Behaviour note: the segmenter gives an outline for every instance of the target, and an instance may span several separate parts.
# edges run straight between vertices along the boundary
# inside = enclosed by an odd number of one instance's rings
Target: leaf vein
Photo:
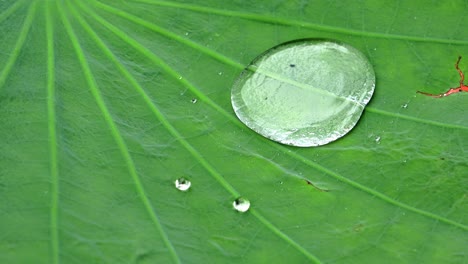
[[[30,6],[22,28],[20,32],[17,40],[13,49],[13,51],[6,64],[3,70],[0,74],[0,88],[3,87],[10,73],[20,54],[31,27],[36,11],[37,2],[33,2]]]
[[[188,10],[196,12],[214,14],[230,17],[236,17],[260,22],[278,24],[288,26],[297,26],[321,31],[332,32],[356,36],[360,36],[399,40],[404,40],[418,42],[435,43],[439,43],[457,45],[467,45],[468,41],[452,39],[444,39],[432,37],[424,37],[396,34],[392,34],[376,32],[370,32],[353,29],[336,27],[289,19],[266,15],[241,12],[237,11],[225,10],[203,6],[181,3],[170,2],[155,0],[132,0],[135,2],[176,8]]]
[[[127,12],[111,7],[100,2],[94,2],[98,7],[111,13],[127,19],[130,21],[161,34],[167,37],[178,41],[186,45],[204,53],[219,61],[232,66],[240,70],[244,70],[246,67],[240,63],[213,50],[178,35],[140,18],[130,14]],[[368,106],[363,110],[365,111],[393,117],[397,117],[401,119],[408,120],[420,123],[441,127],[468,130],[468,126],[444,123],[442,122],[427,120],[406,115],[398,114],[372,107]],[[201,93],[195,90],[190,90],[200,98],[205,101],[209,99]],[[216,110],[220,111],[220,108]]]
[[[189,40],[166,29],[131,14],[123,10],[117,9],[110,6],[102,3],[98,1],[92,1],[96,6],[108,12],[126,19],[138,25],[140,25],[169,38],[180,42],[196,50],[202,51],[203,53],[207,54],[216,59],[227,64],[242,70],[245,67],[240,63],[235,61],[225,56],[195,42]]]
[[[84,76],[95,99],[112,134],[125,161],[136,187],[138,193],[143,203],[145,208],[151,219],[155,227],[161,234],[165,243],[169,250],[175,262],[180,264],[180,260],[172,244],[169,240],[147,196],[138,174],[136,170],[134,162],[129,153],[128,148],[113,119],[112,116],[103,99],[86,58],[84,52],[81,47],[77,37],[75,34],[71,24],[65,15],[64,10],[60,3],[57,2],[62,21],[65,27],[74,48],[79,61],[84,72]],[[75,8],[69,5],[70,9],[76,14]]]
[[[381,199],[391,204],[436,220],[448,224],[452,225],[465,230],[468,230],[468,226],[462,224],[443,217],[414,207],[398,201],[370,188],[336,173],[314,162],[308,160],[301,156],[288,151],[284,146],[280,146],[273,142],[268,141],[268,144],[288,155],[296,158],[311,167],[318,169],[339,180],[358,189]],[[181,82],[193,93],[206,103],[223,115],[229,120],[239,127],[243,126],[235,117],[227,112],[185,79],[182,79]],[[170,72],[174,77],[179,75],[151,52],[137,42],[130,39],[126,34],[121,32],[120,38],[127,42],[134,47],[139,47],[138,50],[143,53],[164,69]],[[428,124],[446,127],[453,127],[461,129],[468,129],[468,127],[440,123],[435,121],[430,121],[388,112],[387,111],[366,107],[368,111],[381,114],[385,114],[389,116],[397,116],[403,119],[422,122]],[[109,23],[108,26],[118,30]],[[121,13],[124,11],[116,12],[117,13]],[[194,45],[199,45],[195,43]]]
[[[298,160],[300,160],[304,163],[331,176],[336,179],[371,195],[381,199],[386,202],[396,206],[407,210],[433,219],[437,221],[445,223],[462,229],[468,231],[468,226],[462,224],[457,222],[424,210],[422,210],[404,203],[400,202],[381,193],[343,176],[314,162],[309,160],[302,156],[298,154],[291,152],[290,155]]]
[[[45,8],[46,26],[47,54],[47,97],[48,119],[49,143],[49,150],[51,177],[51,201],[50,216],[51,240],[52,263],[57,264],[60,262],[59,255],[58,215],[59,201],[59,176],[57,154],[56,118],[55,103],[55,65],[54,42],[54,30],[52,22],[51,7],[48,1]]]
[[[98,41],[99,45],[117,66],[121,72],[134,87],[143,98],[154,114],[163,125],[178,141],[210,174],[214,178],[230,193],[235,197],[239,197],[240,195],[223,177],[189,142],[185,140],[177,130],[170,123],[154,104],[144,90],[128,71],[122,66],[111,52],[103,43],[99,44],[102,41]],[[171,68],[163,61],[136,41],[94,13],[87,9],[86,11],[92,15],[95,19],[131,46],[144,54],[167,71],[174,77],[179,76],[176,71]],[[321,263],[320,260],[290,238],[275,226],[267,220],[259,213],[254,210],[251,212],[259,221],[270,229],[274,233],[291,245],[311,260],[317,263]],[[193,85],[186,81],[178,79],[191,89],[195,89]]]
[[[7,9],[3,11],[0,15],[0,23],[4,21],[5,20],[22,6],[25,4],[25,1],[17,1]]]

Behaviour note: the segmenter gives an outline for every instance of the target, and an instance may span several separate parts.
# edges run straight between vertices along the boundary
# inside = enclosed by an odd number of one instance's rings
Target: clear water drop
[[[372,66],[363,54],[351,46],[330,41],[309,39],[284,43],[269,50],[258,57],[243,71],[233,86],[231,94],[231,100],[233,108],[238,118],[247,126],[261,135],[275,141],[289,145],[304,147],[324,145],[345,135],[355,126],[359,119],[365,106],[370,100],[373,94],[375,85],[375,76]]]
[[[180,190],[182,191],[186,191],[190,188],[191,184],[192,183],[188,180],[182,177],[175,181],[175,187]]]
[[[379,136],[378,135],[375,139],[375,142],[378,144],[380,144],[381,137]]]
[[[224,73],[222,72],[218,72],[218,76],[219,74],[220,76]]]
[[[250,207],[250,202],[246,199],[241,197],[234,200],[233,205],[234,209],[240,212],[244,212],[248,211]]]
[[[401,105],[401,107],[406,109],[408,107],[408,103],[404,103],[406,104]]]
[[[191,103],[195,104],[196,102],[197,104],[197,99],[196,98],[192,98],[191,101]]]

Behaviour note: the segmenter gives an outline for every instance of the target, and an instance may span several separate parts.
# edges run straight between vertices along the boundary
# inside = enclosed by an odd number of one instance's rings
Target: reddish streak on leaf
[[[455,65],[455,67],[458,72],[460,76],[460,86],[455,88],[450,88],[447,92],[439,94],[432,94],[420,91],[417,91],[417,93],[419,93],[436,98],[439,98],[447,96],[451,94],[452,94],[464,91],[464,92],[468,92],[468,86],[464,84],[464,75],[462,71],[460,70],[458,66],[460,61],[462,57],[460,55]]]

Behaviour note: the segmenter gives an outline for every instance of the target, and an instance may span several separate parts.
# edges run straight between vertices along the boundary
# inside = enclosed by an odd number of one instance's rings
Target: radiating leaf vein
[[[170,123],[153,103],[150,98],[139,84],[133,77],[118,61],[112,53],[86,22],[84,20],[80,19],[87,30],[105,53],[114,63],[121,72],[144,99],[151,110],[164,126],[179,142],[210,174],[214,178],[234,197],[240,196],[239,192],[234,189],[222,176],[215,168],[211,166],[195,148],[187,141],[179,133]],[[134,48],[140,51],[154,61],[164,69],[170,73],[173,77],[180,76],[171,68],[167,64],[136,41],[93,12],[86,8],[84,9],[96,19],[96,20]],[[307,257],[316,263],[320,263],[320,260],[309,252],[296,242],[290,238],[271,223],[264,218],[261,214],[252,209],[252,214],[258,219],[274,233],[291,245]],[[187,82],[189,86],[194,88],[191,84]]]
[[[55,66],[54,43],[54,31],[51,13],[51,7],[48,1],[45,9],[46,25],[47,53],[47,97],[48,119],[49,143],[49,149],[51,181],[51,200],[50,217],[51,239],[52,263],[57,264],[59,263],[59,246],[58,223],[59,197],[59,177],[57,155],[56,117],[55,104]]]
[[[7,19],[8,17],[14,13],[25,4],[25,1],[23,0],[19,1],[17,1],[7,9],[0,13],[0,23]]]
[[[130,14],[128,12],[114,8],[97,1],[92,0],[94,4],[100,8],[114,14],[124,18],[138,25],[140,25],[169,38],[180,42],[221,62],[232,66],[240,70],[246,69],[246,66],[209,48],[187,39],[167,30],[156,25],[155,24]],[[416,122],[419,123],[448,128],[468,130],[468,126],[450,124],[441,122],[424,119],[406,115],[399,114],[376,108],[367,106],[364,111],[375,113],[383,115]],[[203,100],[207,101],[207,97],[198,91],[191,89],[191,91]],[[222,109],[212,105],[210,105],[219,111]],[[292,79],[290,82],[294,82]]]
[[[170,7],[198,12],[202,13],[215,14],[230,17],[236,17],[250,20],[279,25],[303,27],[321,31],[340,33],[349,35],[369,37],[389,39],[431,43],[440,43],[456,45],[467,45],[468,41],[464,40],[444,39],[424,36],[420,37],[418,36],[400,35],[376,32],[362,31],[349,28],[343,28],[318,24],[296,20],[282,18],[274,16],[227,10],[218,9],[205,6],[173,2],[169,2],[156,0],[132,0],[135,2]]]
[[[280,151],[301,161],[305,164],[322,171],[327,174],[337,179],[358,189],[381,199],[389,203],[413,212],[463,229],[468,230],[467,226],[435,214],[416,208],[391,198],[377,191],[367,187],[347,178],[332,171],[295,153],[287,151],[286,148],[275,143],[268,141],[268,143]],[[181,76],[150,51],[136,41],[131,39],[125,34],[95,14],[93,14],[98,21],[98,19],[119,33],[122,40],[127,41],[138,50],[154,61],[158,65],[175,77]],[[189,82],[186,79],[180,80],[187,88],[205,102],[238,126],[242,126],[239,121],[214,102]],[[412,117],[402,115],[398,115],[398,117],[405,118],[409,120],[422,122],[433,125],[439,125],[445,127],[452,127],[456,125],[445,124],[432,121],[428,121]],[[396,114],[385,111],[366,107],[372,112],[393,116],[397,116]],[[125,11],[113,10],[117,14],[121,14]],[[467,129],[468,127],[460,126],[455,126],[458,128]],[[229,59],[221,55],[214,58],[223,57],[225,59]],[[149,23],[144,23],[143,26],[149,26]],[[151,29],[155,27],[148,27]]]
[[[65,14],[64,9],[60,3],[58,3],[59,11],[63,23],[75,50],[77,56],[83,70],[85,78],[93,95],[114,138],[123,156],[136,187],[138,193],[155,227],[159,231],[175,262],[180,264],[180,259],[174,247],[168,238],[146,194],[143,186],[136,171],[135,165],[129,153],[127,146],[114,121],[102,97],[87,61],[84,52],[81,47],[72,27],[68,19]],[[69,4],[68,7],[74,12],[75,7]]]
[[[9,75],[14,65],[18,58],[19,54],[20,54],[31,27],[36,11],[37,2],[33,2],[30,6],[22,28],[20,32],[19,31],[19,36],[16,42],[12,52],[3,70],[0,74],[0,88],[4,87],[5,82]]]

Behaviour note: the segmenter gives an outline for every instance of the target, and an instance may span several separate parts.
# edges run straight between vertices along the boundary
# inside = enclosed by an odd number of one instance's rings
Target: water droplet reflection
[[[175,181],[175,187],[181,191],[186,191],[190,188],[191,184],[192,183],[188,180],[182,177]]]
[[[372,66],[366,57],[358,50],[348,45],[331,41],[309,39],[290,42],[276,46],[256,58],[241,74],[233,86],[231,94],[231,100],[233,108],[238,118],[247,126],[261,135],[270,139],[284,144],[303,147],[318,146],[334,141],[348,133],[357,123],[366,105],[370,100],[373,94],[375,85],[375,76]]]
[[[248,211],[250,207],[250,203],[247,199],[240,197],[241,198],[237,198],[233,203],[233,205],[234,209],[240,212],[244,212]]]

